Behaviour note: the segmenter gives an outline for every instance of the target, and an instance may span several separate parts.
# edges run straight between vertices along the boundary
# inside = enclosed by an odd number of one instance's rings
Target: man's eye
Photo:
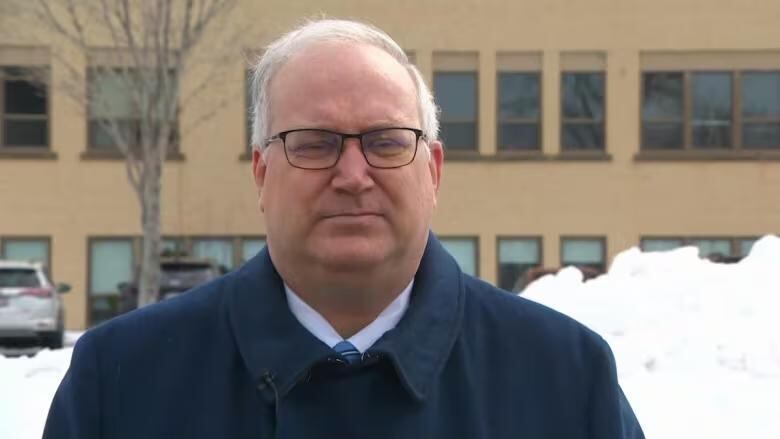
[[[294,145],[291,149],[296,152],[319,152],[328,150],[332,148],[332,145],[327,143],[321,142],[313,142],[309,143]]]

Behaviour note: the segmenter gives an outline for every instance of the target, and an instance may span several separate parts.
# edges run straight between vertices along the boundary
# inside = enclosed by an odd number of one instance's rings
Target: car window
[[[0,287],[40,287],[41,285],[35,270],[31,269],[14,268],[12,269],[5,268],[7,269],[0,269]]]
[[[162,282],[165,283],[170,280],[173,279],[189,283],[197,283],[209,280],[214,277],[214,272],[209,264],[185,263],[166,263],[161,265],[162,271]]]

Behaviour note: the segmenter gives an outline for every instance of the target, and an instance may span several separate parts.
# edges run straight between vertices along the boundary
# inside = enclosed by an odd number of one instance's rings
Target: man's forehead
[[[272,81],[269,90],[271,101],[271,124],[281,115],[284,119],[284,127],[276,126],[275,130],[298,128],[286,125],[292,122],[296,125],[335,122],[327,119],[353,117],[376,120],[376,127],[395,125],[407,125],[417,120],[416,87],[407,69],[389,54],[373,46],[351,42],[326,42],[312,45],[300,51],[281,67]]]
[[[358,73],[356,80],[365,79],[370,79],[378,75],[383,76],[385,81],[414,86],[412,79],[406,67],[391,55],[380,48],[367,44],[348,41],[325,41],[311,44],[301,49],[287,59],[274,76],[271,83],[282,82],[281,78],[304,79],[310,82],[317,80],[335,80],[353,73]]]

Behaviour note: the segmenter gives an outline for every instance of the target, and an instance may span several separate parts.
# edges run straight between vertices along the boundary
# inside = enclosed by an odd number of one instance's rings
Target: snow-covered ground
[[[620,381],[649,439],[704,438],[780,439],[780,237],[768,236],[756,242],[749,256],[737,264],[718,264],[700,259],[696,248],[688,247],[661,253],[643,253],[635,248],[623,252],[614,259],[608,275],[583,283],[579,270],[570,268],[538,280],[528,287],[524,296],[545,304],[575,318],[600,334],[609,342],[616,356]]]
[[[572,268],[541,278],[526,289],[524,296],[545,304],[574,317],[602,335],[611,345],[616,357],[621,383],[649,439],[675,439],[707,438],[780,439],[780,237],[768,236],[758,241],[747,258],[737,264],[716,264],[699,258],[697,249],[690,247],[662,253],[643,253],[634,247],[616,256],[608,274],[584,283],[580,272]],[[56,351],[41,350],[34,358],[0,358],[0,438],[25,439],[40,438],[50,401],[69,363],[72,347]],[[71,345],[79,333],[68,334]]]
[[[0,354],[0,439],[40,439],[50,403],[58,386],[68,367],[74,344],[82,332],[67,332],[65,339],[66,348],[53,351],[46,349],[39,352],[33,357],[23,356],[7,358]]]

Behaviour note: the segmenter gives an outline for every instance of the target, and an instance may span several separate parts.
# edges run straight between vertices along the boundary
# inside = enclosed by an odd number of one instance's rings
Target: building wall
[[[245,139],[244,62],[239,51],[259,48],[296,23],[322,12],[330,16],[356,18],[378,24],[410,52],[430,83],[439,54],[458,53],[476,57],[478,72],[478,154],[447,153],[434,230],[442,236],[477,236],[480,277],[496,282],[496,236],[542,236],[543,266],[560,265],[560,236],[606,236],[608,258],[637,243],[644,236],[757,236],[780,231],[780,150],[758,156],[678,156],[640,154],[641,67],[650,59],[681,65],[691,60],[735,68],[755,64],[780,69],[780,28],[774,19],[780,15],[780,3],[771,0],[744,2],[721,0],[659,0],[652,2],[618,0],[454,1],[252,1],[243,1],[230,26],[248,28],[241,42],[211,49],[236,52],[229,73],[206,92],[197,105],[219,107],[212,119],[189,128],[194,116],[185,110],[181,151],[185,159],[165,164],[163,230],[166,235],[197,236],[264,235],[264,223],[258,209],[249,163],[244,156]],[[53,88],[50,95],[50,148],[54,156],[25,158],[0,150],[0,239],[17,236],[51,236],[53,277],[75,287],[66,297],[68,329],[84,328],[87,323],[88,237],[140,236],[139,212],[121,160],[92,159],[86,153],[86,120],[81,109],[61,90]],[[505,156],[496,151],[496,70],[502,53],[532,54],[540,61],[542,84],[542,151],[532,156]],[[602,154],[570,155],[560,149],[560,73],[580,55],[602,60],[606,78],[606,151]],[[49,45],[51,52],[68,53],[67,45],[23,33],[0,34],[0,47],[28,48]],[[66,73],[52,55],[52,76],[55,82]]]

